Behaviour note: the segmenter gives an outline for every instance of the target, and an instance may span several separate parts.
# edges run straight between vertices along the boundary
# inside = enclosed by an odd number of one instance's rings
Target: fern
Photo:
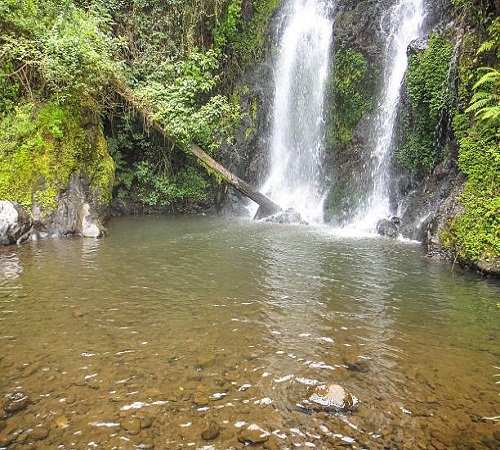
[[[478,54],[491,51],[495,48],[495,43],[493,40],[489,40],[482,43],[477,52]]]
[[[486,90],[477,91],[473,96],[471,100],[470,105],[465,111],[474,113],[474,116],[478,122],[482,125],[495,128],[500,126],[500,72],[491,68],[481,68],[487,71],[477,82],[472,88],[475,90],[481,87]]]
[[[466,110],[466,112],[476,112],[481,109],[488,106],[491,102],[491,94],[487,92],[481,91],[473,95],[471,100],[471,104]]]
[[[495,69],[491,68],[484,67],[478,70],[488,71],[487,72],[487,73],[480,78],[473,87],[474,90],[486,83],[499,83],[500,85],[500,72]]]

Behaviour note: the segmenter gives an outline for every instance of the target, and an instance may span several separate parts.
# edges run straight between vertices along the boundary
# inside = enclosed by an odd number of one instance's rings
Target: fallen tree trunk
[[[266,196],[235,175],[204,152],[198,145],[191,143],[188,150],[200,161],[220,175],[224,180],[238,191],[255,202],[260,206],[259,213],[261,217],[275,214],[283,210],[279,206]],[[111,82],[116,92],[134,109],[139,112],[145,121],[152,127],[175,145],[176,143],[175,139],[168,135],[163,127],[154,119],[152,110],[139,99],[135,95],[132,89],[122,80],[114,78]]]
[[[253,188],[247,183],[235,175],[227,169],[218,163],[201,149],[200,147],[193,143],[190,143],[190,152],[197,157],[201,161],[222,176],[224,180],[244,195],[254,201],[260,206],[259,211],[266,216],[272,215],[282,210],[281,208],[265,195]]]

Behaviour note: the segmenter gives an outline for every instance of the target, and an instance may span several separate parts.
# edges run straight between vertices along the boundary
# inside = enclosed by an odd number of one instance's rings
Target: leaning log
[[[200,147],[193,143],[190,143],[190,152],[194,155],[201,161],[215,171],[228,183],[241,193],[255,202],[260,206],[259,211],[266,216],[274,215],[282,210],[281,208],[265,195],[253,188],[247,183],[235,175],[204,152]]]
[[[212,158],[197,145],[194,143],[190,143],[188,150],[192,154],[201,162],[217,173],[229,184],[242,194],[255,202],[259,205],[259,212],[260,216],[271,216],[283,210],[270,199],[266,196],[235,175]],[[168,135],[163,126],[154,119],[153,111],[148,105],[143,103],[134,93],[132,89],[122,80],[118,78],[114,78],[111,82],[116,92],[135,110],[142,116],[143,120],[162,135],[166,139],[176,145],[175,139]]]

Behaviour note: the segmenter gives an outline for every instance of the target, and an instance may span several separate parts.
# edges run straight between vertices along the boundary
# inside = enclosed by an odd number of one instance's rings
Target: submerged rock
[[[36,427],[30,434],[31,438],[37,441],[46,439],[47,438],[49,434],[49,430],[47,428],[43,427]]]
[[[216,422],[212,421],[213,422],[210,422],[207,428],[203,431],[201,436],[203,440],[212,440],[216,439],[219,435],[220,433],[220,429]]]
[[[8,414],[11,414],[26,408],[30,402],[29,397],[25,395],[21,392],[17,392],[15,393],[6,395],[3,406],[4,411]]]
[[[331,384],[329,385],[323,385],[315,386],[313,391],[309,398],[304,401],[305,406],[312,409],[316,409],[328,411],[349,412],[357,408],[358,399],[344,388],[337,384]]]
[[[137,418],[129,416],[123,419],[120,424],[121,428],[128,432],[128,433],[132,435],[136,435],[140,433],[141,429],[141,420]]]
[[[247,444],[258,444],[263,443],[267,441],[271,435],[271,433],[265,430],[259,426],[255,424],[251,424],[240,432],[238,437],[238,441]]]

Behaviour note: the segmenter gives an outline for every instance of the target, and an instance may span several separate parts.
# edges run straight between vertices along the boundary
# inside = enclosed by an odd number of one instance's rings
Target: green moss
[[[459,110],[463,111],[468,107],[473,91],[473,87],[476,81],[476,71],[478,63],[478,59],[476,53],[478,46],[478,40],[475,34],[470,33],[464,36],[460,49],[460,54],[458,68],[458,76],[459,80],[458,87],[458,104]]]
[[[79,170],[87,174],[91,180],[91,186],[99,189],[103,201],[110,201],[114,174],[114,164],[107,151],[106,143],[102,130],[96,125],[92,126],[97,130],[92,136],[84,127],[82,111],[73,106],[62,106],[51,103],[40,106],[25,104],[18,107],[0,122],[0,198],[19,202],[29,210],[35,199],[44,208],[52,209],[56,207],[56,195],[66,187],[72,172]]]
[[[465,208],[465,212],[452,220],[448,234],[445,241],[448,247],[452,248],[461,259],[476,263],[481,260],[490,259],[500,259],[500,144],[473,135],[461,140],[460,145],[460,167],[468,177],[463,194],[460,199]]]
[[[428,49],[423,52],[410,56],[406,79],[407,92],[410,104],[409,110],[402,112],[406,120],[406,142],[395,152],[396,158],[406,169],[413,173],[424,175],[430,173],[443,157],[445,153],[444,144],[441,140],[442,123],[446,123],[448,117],[453,117],[456,111],[455,106],[456,102],[454,90],[450,88],[449,74],[454,48],[444,36],[432,35],[430,39]]]
[[[343,44],[335,53],[333,62],[334,66],[329,81],[328,89],[329,94],[330,116],[328,123],[327,138],[328,147],[333,149],[346,148],[351,141],[355,127],[365,112],[373,106],[375,93],[379,78],[379,71],[359,52],[347,47]]]
[[[257,101],[255,98],[250,101],[250,117],[254,123],[257,119],[258,113],[258,108]]]
[[[344,203],[347,197],[349,199],[347,186],[345,182],[341,181],[336,181],[331,187],[325,201],[324,212],[324,219],[327,223],[335,220],[339,220],[343,215],[345,213],[344,209],[345,207]]]
[[[273,13],[281,4],[281,0],[254,0],[251,8],[251,19],[242,19],[238,27],[240,32],[233,35],[232,40],[229,44],[233,54],[238,62],[241,69],[249,65],[261,62],[264,56],[265,47],[264,42],[266,29]]]

